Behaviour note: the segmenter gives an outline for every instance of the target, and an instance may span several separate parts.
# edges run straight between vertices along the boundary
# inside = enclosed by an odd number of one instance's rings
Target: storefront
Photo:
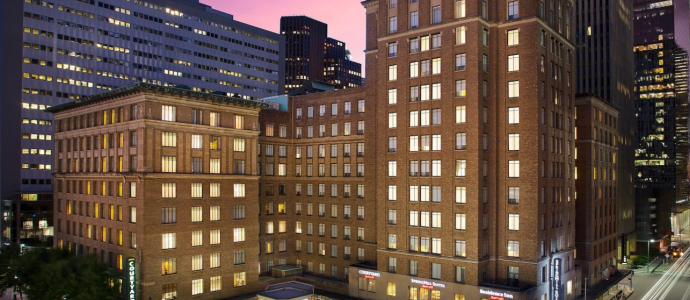
[[[397,299],[420,300],[527,300],[527,292],[521,292],[475,286],[458,283],[427,279],[404,275],[359,268],[350,266],[349,296],[363,299]]]

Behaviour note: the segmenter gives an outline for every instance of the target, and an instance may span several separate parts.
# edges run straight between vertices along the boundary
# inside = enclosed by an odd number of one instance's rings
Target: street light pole
[[[584,300],[587,300],[587,282],[588,278],[586,276],[585,278],[584,281],[585,279],[584,295]]]
[[[654,241],[652,240],[648,240],[648,249],[647,266],[647,273],[649,273],[650,256],[650,243]]]

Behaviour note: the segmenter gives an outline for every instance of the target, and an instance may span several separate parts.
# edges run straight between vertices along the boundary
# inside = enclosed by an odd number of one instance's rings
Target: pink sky
[[[362,72],[364,73],[365,21],[365,11],[360,0],[200,0],[200,2],[211,6],[216,9],[233,15],[235,20],[275,32],[280,32],[280,16],[305,15],[328,24],[328,36],[345,42],[352,54],[352,60],[362,64]]]

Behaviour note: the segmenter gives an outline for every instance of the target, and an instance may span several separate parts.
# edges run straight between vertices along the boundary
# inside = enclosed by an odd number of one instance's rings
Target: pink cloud
[[[305,15],[328,24],[328,33],[330,37],[343,41],[351,51],[353,60],[362,64],[364,70],[365,24],[365,12],[360,0],[201,0],[201,2],[216,9],[233,15],[235,20],[271,31],[279,33],[281,16],[300,15]]]

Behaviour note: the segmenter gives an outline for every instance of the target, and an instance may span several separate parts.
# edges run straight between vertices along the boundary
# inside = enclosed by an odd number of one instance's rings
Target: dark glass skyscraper
[[[604,280],[600,271],[617,262],[628,258],[630,250],[634,250],[635,241],[634,200],[635,107],[633,97],[633,46],[632,3],[628,1],[612,1],[578,0],[576,4],[576,33],[577,51],[576,80],[579,132],[577,164],[581,171],[586,171],[577,186],[578,198],[577,239],[578,259],[589,279],[588,284],[592,285]],[[599,182],[590,186],[584,183],[590,180]]]
[[[687,226],[688,205],[687,162],[687,130],[688,106],[687,79],[688,65],[687,52],[690,41],[688,34],[688,4],[680,1],[664,1],[636,0],[634,4],[635,50],[635,98],[637,118],[637,148],[635,156],[636,173],[636,220],[638,236],[641,240],[658,239]]]
[[[305,16],[283,16],[281,20],[280,30],[286,41],[286,54],[285,91],[289,92],[301,87],[307,82],[313,80],[331,83],[338,89],[361,86],[361,64],[351,61],[349,51],[346,47],[344,42],[328,37],[327,30],[327,24]]]

